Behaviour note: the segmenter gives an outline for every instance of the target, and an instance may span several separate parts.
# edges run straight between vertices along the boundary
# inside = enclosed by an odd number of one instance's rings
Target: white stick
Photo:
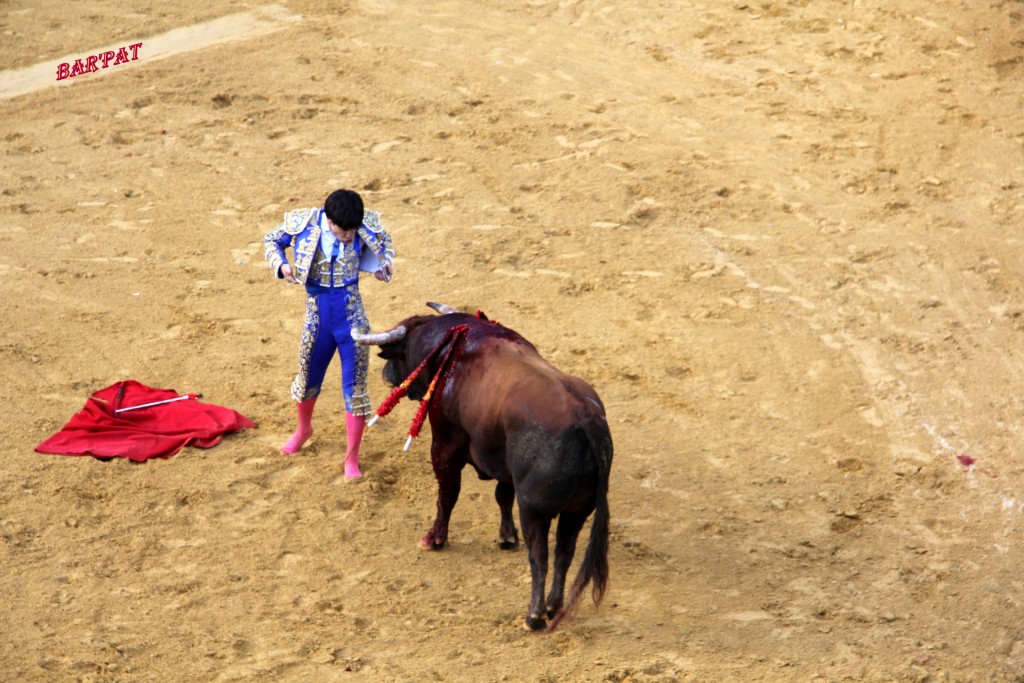
[[[192,399],[201,397],[201,394],[189,394],[185,395],[163,400],[117,409],[113,412],[119,413],[165,404],[173,402]]]
[[[370,419],[367,423],[367,428],[371,427],[376,423],[380,416],[375,414]]]
[[[404,450],[404,451],[408,451],[410,448],[413,440],[413,436],[409,436],[405,445]]]

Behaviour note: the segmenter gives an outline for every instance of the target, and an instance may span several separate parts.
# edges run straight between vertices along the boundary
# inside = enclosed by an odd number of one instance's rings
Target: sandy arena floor
[[[1019,0],[672,2],[453,0],[251,3],[5,0],[0,5],[0,278],[2,457],[0,482],[0,670],[9,681],[613,681],[1024,681],[1024,6]],[[393,234],[400,259],[390,286],[367,278],[362,289],[372,325],[384,329],[434,300],[485,313],[529,337],[553,363],[592,382],[608,405],[616,448],[611,487],[611,583],[607,600],[549,636],[523,630],[529,577],[525,551],[499,552],[493,488],[468,472],[444,552],[417,550],[435,510],[426,433],[407,454],[401,450],[414,405],[404,404],[365,437],[363,483],[338,482],[345,431],[335,365],[316,419],[317,435],[299,458],[277,453],[295,424],[289,394],[303,307],[302,292],[273,279],[262,258],[261,237],[291,208],[316,205],[339,186],[357,188]],[[214,447],[144,464],[39,455],[32,448],[63,425],[94,391],[126,377],[238,409],[259,425]],[[57,61],[139,41],[139,60],[54,86]],[[387,394],[374,356],[371,389],[375,403]]]

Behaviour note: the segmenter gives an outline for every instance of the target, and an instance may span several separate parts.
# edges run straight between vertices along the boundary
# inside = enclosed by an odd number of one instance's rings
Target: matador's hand
[[[286,263],[280,267],[281,274],[285,281],[291,284],[299,284],[293,273],[291,265]]]
[[[375,271],[374,276],[379,280],[383,281],[390,282],[393,276],[393,269],[391,265],[385,265],[379,270]]]

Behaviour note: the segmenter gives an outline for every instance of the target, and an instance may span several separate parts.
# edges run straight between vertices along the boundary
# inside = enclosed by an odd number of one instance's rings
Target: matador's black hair
[[[344,189],[339,189],[330,194],[324,204],[324,208],[328,218],[336,225],[345,230],[359,229],[363,221],[364,207],[361,196],[355,191]]]

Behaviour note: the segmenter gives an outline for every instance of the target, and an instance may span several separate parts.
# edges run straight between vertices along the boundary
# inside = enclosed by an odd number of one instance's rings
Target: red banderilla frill
[[[373,425],[378,419],[387,415],[407,393],[408,389],[430,362],[437,357],[446,345],[450,344],[430,383],[411,424],[404,450],[408,451],[414,439],[419,433],[428,413],[431,401],[439,384],[443,386],[453,362],[455,349],[459,347],[468,329],[468,325],[462,324],[450,329],[440,343],[381,404],[367,426]]]

